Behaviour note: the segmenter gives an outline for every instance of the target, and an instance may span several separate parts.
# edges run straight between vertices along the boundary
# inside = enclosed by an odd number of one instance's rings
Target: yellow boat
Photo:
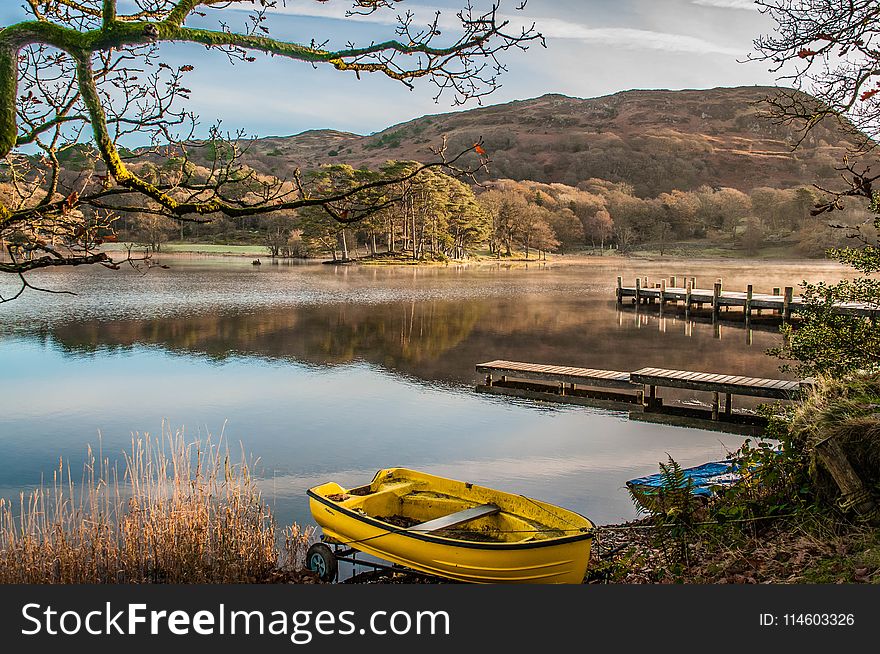
[[[311,513],[323,530],[325,541],[363,552],[418,571],[463,582],[482,583],[582,583],[589,560],[593,525],[587,518],[568,510],[523,496],[401,468],[379,470],[369,485],[345,489],[333,481],[308,489]],[[307,565],[325,578],[335,576],[335,560],[329,547],[319,542],[307,553]]]

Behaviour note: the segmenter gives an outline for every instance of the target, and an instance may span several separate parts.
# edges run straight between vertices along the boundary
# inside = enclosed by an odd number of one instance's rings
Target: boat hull
[[[570,529],[562,537],[540,540],[525,539],[521,542],[475,542],[437,536],[397,527],[347,507],[329,498],[317,488],[309,490],[310,508],[313,516],[322,529],[326,539],[421,572],[463,582],[476,583],[582,583],[589,560],[591,541],[591,523],[577,514],[565,512],[562,519],[571,521],[575,515],[581,520],[577,529]],[[479,501],[484,495],[504,508],[514,502],[536,505],[537,510],[561,512],[565,510],[541,502],[467,484],[468,491],[478,491]],[[333,484],[331,489],[342,489]]]

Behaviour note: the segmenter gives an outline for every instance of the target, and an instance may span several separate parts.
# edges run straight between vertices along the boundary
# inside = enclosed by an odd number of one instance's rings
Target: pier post
[[[693,280],[687,282],[686,292],[685,305],[686,317],[690,313],[691,305],[691,298],[693,287]]]
[[[635,301],[637,306],[641,303],[640,291],[641,288],[640,283],[640,279],[636,277],[635,284]]]
[[[714,421],[717,421],[719,417],[719,392],[713,392],[712,413],[711,419]]]
[[[732,395],[729,393],[725,393],[725,408],[724,412],[726,416],[730,416],[732,412]]]
[[[714,283],[712,304],[713,316],[717,316],[719,312],[720,308],[720,299],[722,291],[722,284],[721,280]]]
[[[667,283],[665,277],[661,282],[659,297],[659,301],[661,309],[661,311],[663,307],[665,302],[665,296],[667,287]]]
[[[751,307],[753,296],[753,284],[748,284],[747,288],[745,306],[744,312],[746,322],[750,321],[751,315]]]
[[[670,279],[670,287],[676,287],[676,278],[675,276],[671,276]]]
[[[772,291],[772,295],[775,296],[780,296],[781,294],[781,288],[777,287],[774,287]],[[777,314],[780,312],[776,309],[771,310],[773,314]]]
[[[786,322],[790,321],[791,315],[791,304],[793,296],[793,287],[785,287],[784,291],[783,310],[783,321]]]
[[[654,385],[648,385],[648,397],[644,404],[648,410],[652,410],[662,405],[662,400],[657,399],[656,386]],[[643,400],[644,398],[644,391],[643,393]]]
[[[622,304],[622,300],[623,296],[622,291],[622,277],[618,275],[617,280],[617,291],[616,289],[617,297],[617,304]]]
[[[691,277],[691,280],[690,280],[692,288],[696,288],[696,279],[695,277]]]

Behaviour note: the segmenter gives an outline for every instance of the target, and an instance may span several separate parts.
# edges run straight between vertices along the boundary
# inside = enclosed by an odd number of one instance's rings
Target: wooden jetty
[[[768,398],[783,400],[794,400],[800,397],[805,387],[812,384],[811,380],[796,381],[739,376],[653,368],[644,368],[630,374],[631,382],[644,385],[647,389],[647,405],[651,408],[662,408],[662,400],[656,397],[657,387],[678,388],[699,391],[711,392],[713,396],[711,420],[719,420],[719,400],[722,393],[725,397],[724,415],[730,416],[732,412],[732,396],[736,395]]]
[[[486,384],[477,387],[478,392],[508,395],[522,398],[623,410],[627,410],[642,404],[643,396],[641,389],[632,383],[627,372],[560,366],[554,366],[499,360],[476,365],[477,373],[486,374]]]
[[[576,404],[628,411],[631,419],[758,435],[766,425],[766,420],[752,413],[734,412],[732,396],[744,396],[783,400],[796,400],[813,384],[812,380],[796,381],[656,368],[645,368],[630,372],[496,360],[476,365],[476,372],[486,375],[485,383],[477,386],[478,392],[560,403]],[[664,404],[657,392],[659,388],[682,389],[712,393],[711,410]],[[723,411],[721,404],[722,394],[724,398]]]
[[[803,309],[805,303],[802,297],[794,295],[792,287],[774,288],[771,293],[754,293],[754,285],[749,284],[745,291],[723,291],[722,279],[718,279],[711,288],[697,288],[696,278],[682,279],[684,286],[679,286],[677,277],[671,277],[649,285],[648,278],[636,278],[634,287],[623,286],[623,277],[617,277],[616,299],[622,305],[624,298],[633,298],[634,304],[659,304],[662,309],[665,305],[682,303],[686,312],[690,312],[692,307],[701,308],[705,306],[711,307],[713,317],[718,315],[722,308],[741,307],[746,320],[750,319],[754,311],[759,314],[766,309],[779,316],[786,322]],[[880,306],[869,303],[836,303],[832,309],[838,314],[865,317],[873,319],[880,317]]]

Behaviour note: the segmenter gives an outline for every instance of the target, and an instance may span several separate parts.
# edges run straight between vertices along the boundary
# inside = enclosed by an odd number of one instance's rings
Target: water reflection
[[[473,394],[476,362],[498,358],[627,370],[648,366],[776,376],[778,363],[763,353],[780,341],[775,327],[701,321],[698,316],[617,309],[612,292],[621,261],[566,267],[335,268],[326,266],[250,266],[249,261],[187,261],[146,276],[60,270],[34,281],[57,288],[76,287],[80,296],[28,296],[26,301],[0,307],[0,495],[12,495],[22,486],[36,483],[61,455],[76,461],[101,430],[105,452],[121,452],[134,430],[157,432],[164,417],[192,433],[219,432],[262,460],[261,483],[283,521],[308,518],[303,492],[309,484],[330,479],[357,484],[388,465],[407,465],[541,497],[605,521],[631,517],[633,509],[622,488],[627,479],[654,471],[667,452],[687,466],[718,458],[741,441],[734,436],[629,422],[619,414],[581,408],[555,407]],[[777,285],[790,285],[811,272],[798,264],[764,267]],[[750,274],[745,266],[700,263],[722,271],[732,285]],[[630,276],[657,264],[628,262]],[[832,278],[841,270],[819,266],[812,274]]]
[[[659,313],[618,311],[613,302],[594,295],[572,298],[560,292],[506,297],[416,301],[370,304],[346,302],[337,304],[271,307],[253,312],[202,311],[198,314],[155,318],[101,320],[94,318],[60,323],[31,331],[72,354],[87,354],[141,345],[156,346],[171,352],[203,355],[219,361],[235,356],[251,356],[332,366],[361,360],[428,381],[469,383],[474,380],[473,365],[479,361],[502,358],[628,370],[648,366],[675,367],[731,373],[776,375],[777,362],[765,356],[764,350],[779,343],[777,326],[759,330],[732,323],[707,323]]]

